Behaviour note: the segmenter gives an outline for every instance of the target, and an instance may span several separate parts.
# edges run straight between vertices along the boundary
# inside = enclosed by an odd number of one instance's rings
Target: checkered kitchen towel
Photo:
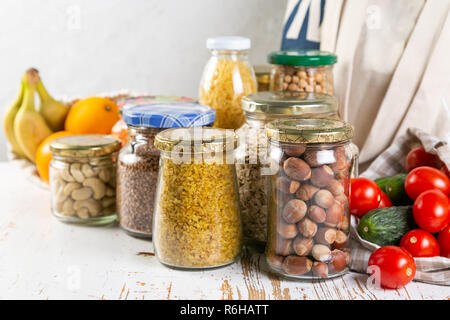
[[[410,150],[422,144],[427,152],[437,154],[444,163],[450,168],[450,145],[418,129],[412,128],[404,135],[399,137],[394,144],[378,157],[367,170],[361,176],[374,180],[382,177],[395,175],[399,173],[406,172],[405,165],[405,159]],[[423,282],[432,284],[450,286],[450,259],[442,257],[435,257],[433,258],[416,258],[416,272],[415,281]],[[352,239],[352,256],[351,269],[357,272],[366,273],[369,258],[372,252],[379,248],[379,246],[364,240],[357,234],[358,219],[352,216],[351,227]]]

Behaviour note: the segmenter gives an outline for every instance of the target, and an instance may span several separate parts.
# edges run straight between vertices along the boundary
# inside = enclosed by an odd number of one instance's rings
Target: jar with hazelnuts
[[[268,57],[268,62],[272,64],[271,81],[270,90],[277,91],[292,91],[312,93],[313,92],[334,95],[333,67],[337,62],[337,56],[330,52],[314,50],[284,50],[271,53]]]
[[[268,240],[265,253],[268,264],[273,271],[286,277],[305,280],[314,279],[328,279],[341,276],[347,272],[350,260],[349,235],[349,212],[348,201],[350,177],[356,158],[351,142],[353,135],[353,127],[344,121],[329,119],[292,119],[273,121],[266,125],[266,134],[270,143],[270,154],[272,166],[277,166],[277,172],[269,177],[269,192],[268,205],[269,209]]]

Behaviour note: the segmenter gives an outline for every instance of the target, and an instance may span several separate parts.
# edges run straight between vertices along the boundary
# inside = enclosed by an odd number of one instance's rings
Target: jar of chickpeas
[[[314,50],[287,50],[270,53],[268,57],[268,62],[272,64],[270,91],[291,91],[308,92],[325,93],[330,95],[334,95],[333,67],[337,62],[337,56],[330,52]]]

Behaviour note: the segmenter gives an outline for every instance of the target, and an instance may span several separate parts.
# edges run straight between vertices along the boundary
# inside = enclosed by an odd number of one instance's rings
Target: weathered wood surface
[[[298,299],[362,299],[366,300],[389,299],[450,299],[450,288],[411,282],[406,288],[391,291],[369,289],[366,285],[367,276],[351,273],[342,278],[323,282],[299,282],[283,280],[268,272],[262,255],[245,250],[240,262],[222,269],[192,272],[171,270],[161,265],[154,256],[151,242],[129,237],[117,227],[85,227],[69,225],[58,222],[50,213],[50,195],[48,191],[27,180],[19,168],[10,163],[0,163],[0,203],[2,209],[0,213],[0,298],[55,299]]]

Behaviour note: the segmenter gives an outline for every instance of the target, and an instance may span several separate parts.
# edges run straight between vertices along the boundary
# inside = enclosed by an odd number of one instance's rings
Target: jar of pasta
[[[256,92],[257,86],[254,72],[249,62],[248,56],[248,52],[251,46],[250,39],[241,37],[219,37],[207,39],[207,47],[211,52],[211,57],[205,67],[200,85],[199,96],[199,100],[201,104],[207,105],[215,109],[217,113],[216,120],[214,124],[215,128],[236,129],[241,127],[244,122],[244,116],[241,107],[241,98]]]
[[[264,126],[270,121],[278,119],[291,119],[303,117],[310,118],[325,118],[338,119],[338,103],[335,97],[323,94],[309,94],[302,92],[261,92],[242,98],[242,105],[246,122],[237,132],[239,139],[239,147],[236,154],[236,165],[239,187],[240,203],[243,225],[243,232],[246,242],[262,249],[266,242],[267,236],[267,176],[271,174],[268,158],[268,146]]]
[[[50,145],[53,159],[50,165],[50,183],[52,207],[53,213],[60,221],[83,224],[108,224],[116,220],[116,157],[121,145],[120,141],[111,136],[105,135],[78,135],[55,139]]]
[[[286,50],[271,53],[268,57],[268,62],[272,64],[271,83],[270,90],[277,91],[292,91],[325,93],[334,96],[333,67],[337,62],[337,56],[329,52],[313,50]]]
[[[242,244],[241,225],[234,159],[234,153],[236,146],[236,137],[233,131],[213,128],[182,128],[164,130],[156,136],[155,145],[161,152],[161,163],[156,197],[153,227],[153,241],[156,255],[163,264],[170,267],[189,269],[199,269],[219,267],[233,263],[239,256]]]
[[[266,133],[270,143],[271,160],[277,169],[269,179],[269,208],[268,241],[266,248],[266,258],[271,270],[286,277],[301,279],[326,279],[340,276],[347,272],[350,258],[349,209],[349,189],[350,173],[354,164],[354,154],[350,143],[353,136],[353,127],[343,121],[327,119],[296,119],[292,120],[277,120],[266,125]]]
[[[191,103],[153,104],[138,104],[134,106],[130,105],[123,110],[123,119],[128,127],[129,142],[119,153],[117,176],[117,206],[120,225],[129,235],[144,238],[152,238],[152,225],[155,197],[159,168],[160,152],[154,145],[155,136],[160,132],[168,128],[185,127],[198,127],[212,124],[215,119],[215,111],[209,107]]]

